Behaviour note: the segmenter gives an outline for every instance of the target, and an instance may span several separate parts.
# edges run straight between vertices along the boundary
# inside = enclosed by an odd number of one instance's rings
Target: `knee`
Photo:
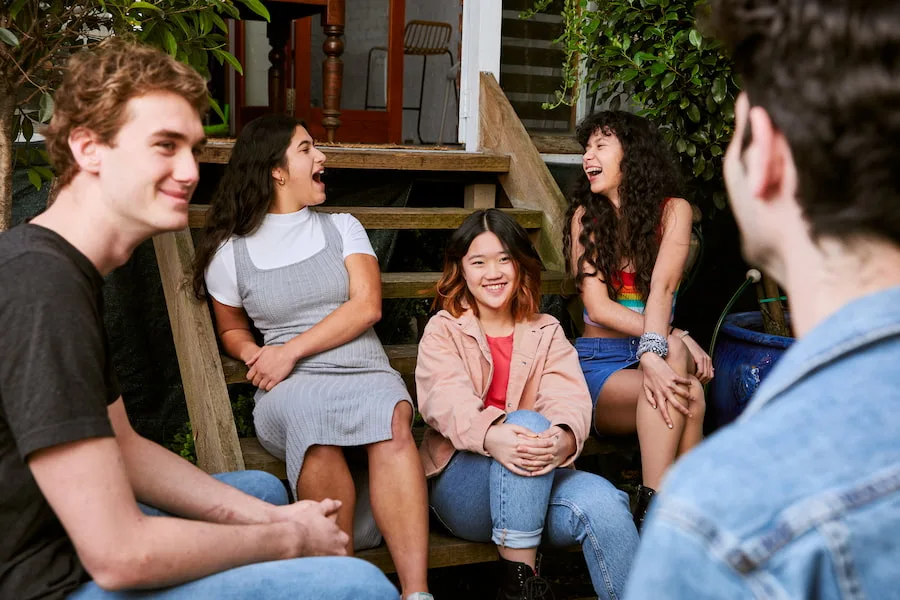
[[[281,480],[269,473],[257,470],[248,470],[229,474],[227,483],[259,499],[274,505],[287,505],[289,501],[287,490]]]
[[[411,431],[412,413],[412,408],[408,402],[401,402],[396,405],[393,413],[391,426],[392,434],[392,441],[402,445],[403,444],[414,443]]]
[[[368,562],[357,558],[342,559],[342,566],[339,579],[342,590],[346,593],[348,598],[370,598],[374,600],[396,600],[399,594],[397,590],[380,569]]]
[[[507,415],[505,422],[511,424],[522,426],[536,433],[542,432],[550,427],[550,421],[544,416],[537,412],[529,410],[518,410]]]

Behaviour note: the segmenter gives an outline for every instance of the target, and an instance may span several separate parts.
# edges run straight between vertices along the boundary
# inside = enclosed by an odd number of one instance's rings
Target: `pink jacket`
[[[581,452],[590,427],[592,404],[575,350],[566,338],[558,321],[550,315],[536,314],[528,321],[517,324],[514,333],[506,411],[490,406],[485,409],[484,402],[493,374],[491,354],[479,321],[470,311],[457,318],[442,310],[430,320],[419,343],[416,373],[418,408],[429,426],[419,450],[427,478],[434,476],[443,470],[457,449],[487,455],[483,442],[488,428],[509,413],[521,409],[533,410],[547,417],[553,425],[565,425],[573,432],[577,445],[576,452],[562,466],[570,465]]]

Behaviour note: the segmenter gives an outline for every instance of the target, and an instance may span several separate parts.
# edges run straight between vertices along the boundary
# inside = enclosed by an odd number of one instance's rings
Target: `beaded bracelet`
[[[662,358],[666,358],[668,354],[668,344],[666,338],[658,333],[650,332],[645,332],[640,338],[636,355],[638,361],[644,353],[649,352],[656,354]]]

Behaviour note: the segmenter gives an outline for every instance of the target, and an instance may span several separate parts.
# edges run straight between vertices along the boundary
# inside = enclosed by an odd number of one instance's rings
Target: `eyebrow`
[[[308,140],[303,140],[298,144],[298,148],[299,148],[305,145],[310,146],[311,146],[311,142]]]
[[[472,255],[468,257],[468,261],[476,258],[483,258],[488,255],[484,254],[475,254],[477,255]],[[492,254],[496,256],[510,255],[509,251],[504,250],[499,252]]]
[[[188,138],[182,133],[175,131],[165,129],[154,132],[151,137],[160,137],[180,141],[188,141]],[[207,136],[204,136],[194,144],[194,148],[205,146],[208,140]]]

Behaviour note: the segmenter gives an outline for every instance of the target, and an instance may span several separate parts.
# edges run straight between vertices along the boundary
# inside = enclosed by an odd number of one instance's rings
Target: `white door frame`
[[[462,50],[460,78],[459,135],[459,142],[465,144],[466,151],[477,151],[479,135],[479,77],[481,72],[492,72],[499,83],[500,77],[500,63],[502,8],[501,0],[465,0],[463,7]]]

